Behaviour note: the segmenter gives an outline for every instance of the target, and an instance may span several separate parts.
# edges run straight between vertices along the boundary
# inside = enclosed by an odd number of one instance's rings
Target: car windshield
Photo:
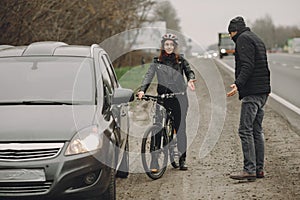
[[[73,57],[15,57],[11,58],[0,58],[0,72],[1,76],[0,81],[0,104],[63,104],[95,104],[95,95],[93,62],[91,58]]]
[[[233,41],[229,38],[222,38],[221,42],[221,46],[222,45],[234,46],[235,45]]]

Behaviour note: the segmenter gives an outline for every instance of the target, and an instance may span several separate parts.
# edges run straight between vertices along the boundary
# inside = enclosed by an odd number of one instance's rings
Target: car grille
[[[4,143],[0,144],[0,160],[3,161],[26,161],[31,160],[46,159],[51,158],[57,156],[60,152],[64,144],[62,143],[7,143],[3,144]]]
[[[11,194],[15,195],[20,194],[25,194],[42,193],[46,193],[50,188],[52,184],[52,182],[51,182],[47,181],[49,182],[31,183],[0,183],[0,194],[4,194],[8,195]]]

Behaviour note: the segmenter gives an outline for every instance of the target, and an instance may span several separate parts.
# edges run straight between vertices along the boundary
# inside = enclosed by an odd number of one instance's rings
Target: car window
[[[105,67],[104,66],[106,65],[103,58],[101,57],[100,61],[100,65],[103,66],[102,71],[103,83],[104,86],[107,87],[109,93],[112,94],[113,92],[114,86],[113,88],[113,83],[110,76],[107,68]]]
[[[2,75],[0,81],[0,102],[11,102],[34,101],[57,101],[81,104],[94,104],[94,97],[95,93],[93,63],[91,59],[87,58],[63,57],[24,57],[20,58],[4,58],[0,59],[0,74]]]
[[[99,58],[100,64],[99,68],[100,67],[102,72],[103,90],[103,103],[102,114],[107,114],[110,109],[111,103],[111,96],[112,98],[114,88],[113,85],[112,81],[107,68],[104,66],[106,66],[105,62],[103,58],[103,56],[102,56],[100,57]],[[107,117],[109,116],[108,114]]]
[[[105,53],[102,57],[104,63],[110,77],[112,84],[113,87],[116,88],[118,87],[118,84],[115,73],[114,74],[114,70],[112,64],[109,59],[107,55]]]

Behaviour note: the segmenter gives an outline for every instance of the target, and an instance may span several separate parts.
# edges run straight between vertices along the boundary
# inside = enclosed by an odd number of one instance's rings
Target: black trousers
[[[185,160],[186,156],[187,146],[186,123],[186,119],[188,107],[188,100],[187,95],[179,95],[175,98],[167,99],[163,102],[163,106],[168,110],[171,110],[174,118],[174,127],[177,133],[177,141],[178,149],[181,154],[181,160]],[[157,138],[160,138],[160,133],[156,134],[157,140],[154,141],[161,141]],[[159,146],[159,143],[154,146]]]

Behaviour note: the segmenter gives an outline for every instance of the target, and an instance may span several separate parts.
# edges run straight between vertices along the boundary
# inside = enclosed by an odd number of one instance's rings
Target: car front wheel
[[[115,170],[113,169],[111,169],[110,179],[110,183],[106,191],[102,194],[100,199],[111,200],[115,200],[116,198],[116,185],[115,174]]]

